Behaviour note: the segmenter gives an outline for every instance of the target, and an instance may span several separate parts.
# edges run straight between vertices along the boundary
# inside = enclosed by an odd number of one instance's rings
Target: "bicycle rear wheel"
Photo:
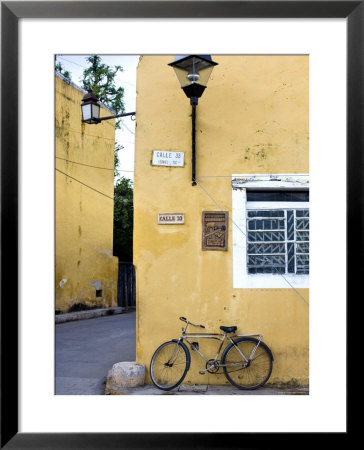
[[[246,390],[252,390],[257,389],[265,384],[268,380],[271,374],[273,366],[273,357],[269,348],[261,341],[251,359],[251,354],[259,341],[254,338],[242,338],[234,340],[239,350],[232,344],[227,346],[222,356],[221,362],[223,366],[224,374],[230,383],[239,389]],[[246,361],[241,354],[242,352],[248,361]]]
[[[190,365],[190,355],[188,349],[183,343],[176,341],[168,341],[161,345],[155,352],[151,360],[150,369],[150,373],[153,384],[160,389],[168,391],[171,390],[181,384],[186,375]]]

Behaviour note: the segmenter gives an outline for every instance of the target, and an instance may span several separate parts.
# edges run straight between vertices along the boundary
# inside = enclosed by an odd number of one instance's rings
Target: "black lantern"
[[[196,107],[198,103],[198,99],[202,96],[214,66],[218,64],[212,60],[211,55],[185,55],[181,56],[176,56],[174,62],[167,64],[174,69],[183,90],[187,97],[190,98],[190,103],[192,106],[192,158],[191,162],[192,166],[192,186],[197,185],[196,178]]]
[[[169,64],[174,70],[183,90],[187,97],[191,99],[191,104],[197,104],[197,99],[201,97],[207,85],[209,78],[214,67],[217,63],[213,61],[210,55],[183,55],[175,57],[175,61]]]
[[[98,98],[93,94],[91,89],[89,89],[87,94],[83,97],[81,106],[82,114],[82,122],[90,124],[98,124],[100,121],[100,106]]]
[[[87,94],[83,97],[81,106],[82,114],[82,122],[90,124],[97,124],[105,120],[115,119],[127,116],[132,116],[131,119],[135,121],[135,112],[122,113],[115,115],[103,117],[100,117],[100,102],[97,96],[93,94],[91,89],[89,89]]]

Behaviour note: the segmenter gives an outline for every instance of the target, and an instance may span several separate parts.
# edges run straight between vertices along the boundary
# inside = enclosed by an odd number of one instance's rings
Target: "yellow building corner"
[[[115,120],[106,121],[95,126],[89,126],[81,122],[81,101],[85,92],[56,73],[55,80],[55,233],[55,312],[67,312],[79,309],[115,307],[117,303],[118,258],[113,256],[113,217]],[[109,110],[102,107],[103,115],[111,115]]]
[[[204,324],[208,331],[218,333],[220,326],[237,326],[239,334],[260,333],[274,354],[274,365],[269,384],[309,386],[309,358],[308,211],[307,203],[298,203],[284,197],[279,207],[263,205],[259,191],[309,192],[309,56],[302,55],[212,55],[219,64],[212,73],[208,86],[198,104],[196,123],[196,154],[197,186],[191,186],[191,105],[181,89],[173,72],[168,65],[174,57],[170,55],[152,56],[142,56],[137,71],[137,120],[134,195],[134,264],[136,268],[137,298],[137,362],[149,368],[151,357],[161,343],[180,336],[183,324],[177,319],[182,315],[192,322]],[[204,212],[228,213],[227,248],[222,250],[202,248]],[[184,383],[197,384],[228,384],[224,376],[212,374],[198,375],[205,366],[204,361],[191,351],[191,366]],[[172,152],[184,154],[184,164],[173,166],[152,164],[155,150],[162,153]],[[280,273],[260,273],[254,249],[263,246]],[[261,229],[254,213],[261,211],[283,211],[283,216],[274,219],[266,215],[261,221],[272,227],[277,222],[277,242],[273,242],[272,231]],[[202,343],[201,350],[214,356],[216,346]],[[288,238],[289,223],[294,223],[295,238]],[[258,192],[257,199],[252,200],[252,192]],[[217,234],[213,244],[218,246],[219,238]],[[255,236],[248,227],[255,227]],[[147,372],[147,382],[151,382]]]

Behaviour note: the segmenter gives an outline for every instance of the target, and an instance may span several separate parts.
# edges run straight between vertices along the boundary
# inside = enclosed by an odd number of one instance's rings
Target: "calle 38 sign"
[[[159,166],[182,167],[184,166],[184,152],[164,151],[158,150],[154,150],[153,152],[152,165]]]

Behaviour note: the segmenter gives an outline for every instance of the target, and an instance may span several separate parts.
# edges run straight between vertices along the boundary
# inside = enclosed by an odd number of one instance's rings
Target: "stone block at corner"
[[[107,381],[105,391],[105,395],[122,395],[126,392],[123,390],[144,385],[145,377],[145,367],[135,362],[121,362],[114,364],[112,368],[108,373]]]

